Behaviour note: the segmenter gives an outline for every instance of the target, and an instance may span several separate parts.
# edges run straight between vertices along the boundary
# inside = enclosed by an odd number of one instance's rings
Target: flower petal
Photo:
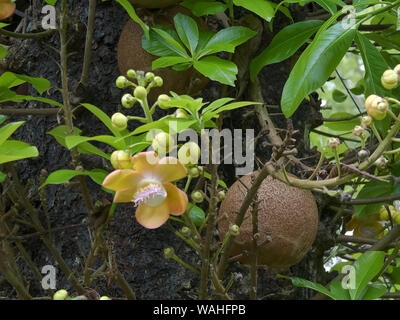
[[[132,157],[132,162],[135,170],[139,172],[149,171],[153,171],[157,164],[159,159],[157,155],[154,151],[151,151],[147,152],[142,152]]]
[[[166,201],[167,201],[170,213],[170,214],[175,215],[179,215],[183,214],[186,210],[188,203],[188,198],[185,192],[184,192],[172,184],[170,183],[164,183],[163,185],[165,189],[167,192],[167,197]]]
[[[134,200],[134,196],[136,192],[136,189],[128,189],[124,190],[116,191],[113,202],[116,203],[130,202]]]
[[[139,223],[146,228],[150,229],[154,229],[159,227],[167,221],[169,217],[169,209],[167,201],[163,201],[160,205],[156,207],[152,207],[144,204],[139,205],[136,211],[136,218]]]
[[[187,174],[187,170],[185,166],[176,158],[172,157],[164,157],[158,161],[158,163],[154,170],[154,174],[162,181],[169,182],[175,181],[184,178]]]
[[[102,186],[108,189],[116,191],[121,190],[132,189],[136,189],[136,187],[142,178],[141,174],[133,170],[127,169],[121,170],[116,170],[111,173],[107,176],[103,182]]]

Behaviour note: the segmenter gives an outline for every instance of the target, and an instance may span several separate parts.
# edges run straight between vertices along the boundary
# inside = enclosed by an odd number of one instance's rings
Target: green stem
[[[335,161],[336,161],[338,173],[338,177],[341,177],[341,165],[339,155],[337,148],[334,148]]]
[[[370,127],[371,127],[371,128],[379,143],[382,143],[382,139],[374,123],[372,123]]]
[[[323,149],[322,152],[321,152],[319,161],[315,169],[312,174],[309,178],[309,180],[314,180],[312,179],[316,176],[320,169],[325,159],[325,152]]]
[[[194,267],[190,265],[181,259],[175,254],[172,257],[172,259],[186,268],[198,274],[200,274],[200,271]]]

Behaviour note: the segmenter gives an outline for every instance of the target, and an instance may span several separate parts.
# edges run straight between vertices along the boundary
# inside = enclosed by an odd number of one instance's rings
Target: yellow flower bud
[[[337,148],[340,144],[340,140],[337,138],[329,138],[327,141],[327,146],[334,149],[335,148]]]
[[[231,235],[236,236],[238,236],[240,231],[239,225],[238,227],[235,223],[234,225],[231,225],[229,229],[229,233],[230,231]]]
[[[361,117],[361,126],[364,127],[369,127],[373,122],[373,118],[368,115]]]
[[[187,112],[183,109],[177,109],[174,114],[176,118],[188,118],[188,116]]]
[[[152,144],[153,149],[158,153],[164,155],[170,152],[173,148],[175,144],[174,145],[174,140],[169,134],[164,132],[159,132],[154,138]]]
[[[157,76],[155,76],[153,82],[154,80],[154,84],[156,87],[160,87],[163,86],[163,79],[161,77]]]
[[[223,201],[226,197],[226,195],[225,191],[222,190],[218,192],[217,196],[219,201]]]
[[[102,296],[102,298],[101,296],[99,300],[113,300],[107,296]]]
[[[192,178],[196,178],[200,176],[200,171],[197,167],[193,167],[188,170],[188,175],[192,177]]]
[[[112,153],[111,158],[111,163],[114,168],[118,170],[119,169],[132,169],[133,165],[131,161],[131,157],[129,153],[125,151],[121,150],[117,150]]]
[[[165,248],[164,251],[164,255],[165,259],[170,259],[174,257],[175,253],[173,248],[171,247],[167,248]]]
[[[147,95],[147,89],[142,86],[137,86],[134,91],[134,95],[137,99],[142,100],[146,99]]]
[[[384,99],[376,95],[371,95],[366,99],[365,106],[365,107],[369,116],[376,120],[383,120],[386,116],[388,108],[388,102]]]
[[[130,108],[135,104],[136,100],[131,94],[124,94],[121,99],[122,106],[126,108]]]
[[[135,70],[131,69],[130,68],[127,72],[127,76],[130,78],[135,79],[137,75],[136,74]]]
[[[187,142],[179,149],[178,154],[178,158],[183,164],[188,165],[193,165],[197,164],[200,158],[201,152],[200,148],[197,143],[193,142]]]
[[[116,130],[121,131],[126,129],[127,127],[128,118],[124,115],[121,113],[116,113],[111,117],[112,125]]]
[[[54,293],[53,298],[53,300],[65,300],[68,296],[68,292],[66,290],[62,289]]]
[[[397,73],[393,70],[386,70],[383,74],[381,78],[381,82],[383,87],[389,90],[390,90],[396,87],[398,83],[398,77]]]
[[[365,129],[361,126],[355,126],[353,130],[352,131],[353,135],[360,137],[362,137],[364,133]]]
[[[167,103],[172,99],[167,95],[165,94],[161,94],[158,98],[157,103],[158,101],[158,106],[162,109],[167,109],[168,107]]]
[[[198,203],[199,203],[203,202],[204,198],[202,193],[199,191],[193,191],[191,195],[191,197],[193,201],[193,202]]]
[[[119,76],[116,80],[116,86],[121,89],[122,89],[128,86],[128,80],[123,76]]]
[[[150,72],[147,72],[145,75],[145,80],[149,82],[153,81],[155,77],[154,73]]]
[[[374,164],[379,168],[382,169],[386,168],[386,166],[388,162],[388,160],[383,156],[380,157],[376,160]]]

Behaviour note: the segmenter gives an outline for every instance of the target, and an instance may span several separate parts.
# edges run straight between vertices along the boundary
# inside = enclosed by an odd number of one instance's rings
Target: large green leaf
[[[368,284],[379,271],[382,267],[384,262],[385,253],[381,251],[368,251],[361,255],[353,265],[355,269],[355,276],[356,276],[354,288],[349,288],[350,295],[353,300],[360,299],[361,295],[366,288]]]
[[[266,49],[262,53],[252,60],[250,67],[250,74],[252,81],[253,81],[261,69],[267,65],[280,62],[288,58],[294,54],[318,29],[322,25],[323,21],[317,20],[311,20],[295,23],[290,25],[281,30],[273,39]]]
[[[143,30],[145,34],[145,35],[148,39],[149,32],[149,28],[137,15],[131,3],[127,0],[116,0],[126,11],[132,20],[139,24]]]
[[[316,283],[300,278],[296,277],[292,277],[280,275],[277,277],[289,279],[291,280],[293,285],[298,287],[302,287],[309,288],[326,295],[331,298],[335,300],[335,296],[326,288],[320,284]]]
[[[241,44],[245,42],[251,38],[255,36],[256,32],[248,28],[240,26],[234,26],[223,29],[214,35],[208,42],[200,52],[198,52],[198,59],[206,55],[212,54],[224,51],[233,53],[236,47]]]
[[[368,285],[365,292],[362,296],[362,300],[374,300],[379,298],[384,294],[387,292],[387,288],[385,285],[381,284],[372,284]]]
[[[85,103],[81,105],[83,106],[95,115],[116,137],[120,137],[121,135],[121,133],[112,126],[111,118],[100,109],[97,107],[93,105]]]
[[[366,96],[373,94],[381,96],[386,96],[387,92],[381,85],[381,76],[389,67],[381,54],[378,50],[370,41],[370,40],[363,35],[359,31],[356,34],[356,42],[361,54],[365,68],[365,72]]]
[[[94,169],[90,171],[81,171],[64,169],[62,170],[58,170],[52,173],[48,176],[46,180],[39,188],[40,189],[50,184],[61,184],[66,182],[79,175],[83,175],[91,177],[94,182],[101,185],[108,173],[104,170],[100,169]]]
[[[185,15],[178,13],[174,18],[174,24],[179,37],[183,43],[190,51],[193,56],[196,49],[198,43],[199,37],[199,32],[197,24],[193,19]]]
[[[25,121],[18,121],[20,122],[15,122],[9,123],[5,125],[0,128],[0,144],[1,146],[24,122]]]
[[[183,57],[177,56],[164,56],[157,59],[152,62],[152,69],[155,70],[160,68],[164,68],[178,64],[191,62],[193,60],[190,58]]]
[[[337,24],[322,32],[321,35],[312,42],[303,53],[297,62],[290,75],[288,80],[284,86],[281,103],[283,113],[286,117],[290,117],[297,109],[305,97],[323,85],[338,65],[349,48],[354,38],[355,33],[355,29],[344,29],[341,23]]]
[[[0,147],[0,164],[32,157],[38,157],[39,153],[36,147],[32,146],[20,141],[10,140],[6,140]]]
[[[50,88],[50,83],[47,79],[41,78],[37,78],[24,75],[16,74],[8,71],[3,73],[0,77],[0,86],[11,88],[21,84],[25,82],[31,83],[33,87],[41,94],[49,88]]]
[[[194,62],[195,69],[205,76],[211,79],[227,85],[233,86],[236,79],[236,75],[238,71],[237,66],[233,62],[219,58],[214,56],[210,56]]]
[[[265,20],[269,21],[274,17],[275,13],[275,4],[269,1],[263,0],[233,0],[234,4],[237,6],[241,6],[255,13]]]
[[[162,29],[154,28],[152,28],[153,31],[157,33],[160,37],[160,41],[168,48],[174,52],[175,54],[187,58],[188,56],[185,49],[181,43],[173,36],[168,32]]]
[[[93,137],[89,137],[72,135],[71,136],[67,136],[65,139],[66,145],[68,149],[71,149],[85,142],[92,141],[96,141],[105,143],[113,147],[118,150],[125,149],[126,146],[124,140],[122,140],[117,137],[106,135],[97,136]]]
[[[225,11],[228,7],[226,5],[220,2],[218,2],[214,0],[186,0],[182,2],[179,4],[191,10],[192,12],[195,16],[212,15]]]

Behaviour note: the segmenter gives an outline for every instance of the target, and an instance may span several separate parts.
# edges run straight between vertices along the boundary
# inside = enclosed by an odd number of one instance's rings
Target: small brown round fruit
[[[157,57],[146,52],[142,47],[142,42],[143,30],[139,25],[130,19],[122,31],[118,45],[118,64],[121,74],[125,75],[128,70],[132,69],[137,71],[152,72],[163,79],[163,87],[152,87],[148,97],[151,101],[155,101],[160,94],[169,94],[170,90],[180,94],[195,94],[202,90],[210,80],[203,76],[198,72],[192,68],[184,71],[175,71],[170,68],[163,68],[152,71],[152,63]],[[173,28],[173,17],[178,13],[182,13],[191,16],[190,11],[181,7],[174,7],[163,10],[163,13],[154,13],[154,17],[148,19],[153,20],[155,24],[165,25]],[[200,28],[205,28],[205,24],[198,21]]]
[[[258,216],[258,227],[260,238],[256,241],[260,244],[258,256],[258,264],[278,268],[287,268],[299,262],[311,248],[317,234],[318,222],[318,209],[314,197],[310,191],[289,186],[275,179],[269,177],[262,182],[258,192],[259,207]],[[221,218],[218,226],[219,230],[219,236],[222,241],[234,221],[247,192],[242,183],[250,189],[252,178],[257,177],[258,171],[242,177],[240,181],[236,181],[228,191],[219,211],[221,217],[226,214],[228,218]],[[252,228],[251,207],[246,214],[238,235],[235,239],[232,252],[232,257],[240,254],[245,250],[250,252],[252,245]],[[248,254],[239,260],[247,265],[252,260]],[[266,242],[267,237],[270,237],[270,242]]]
[[[182,0],[130,0],[130,2],[134,5],[136,5],[145,8],[162,8],[170,6],[177,3],[181,1]]]

